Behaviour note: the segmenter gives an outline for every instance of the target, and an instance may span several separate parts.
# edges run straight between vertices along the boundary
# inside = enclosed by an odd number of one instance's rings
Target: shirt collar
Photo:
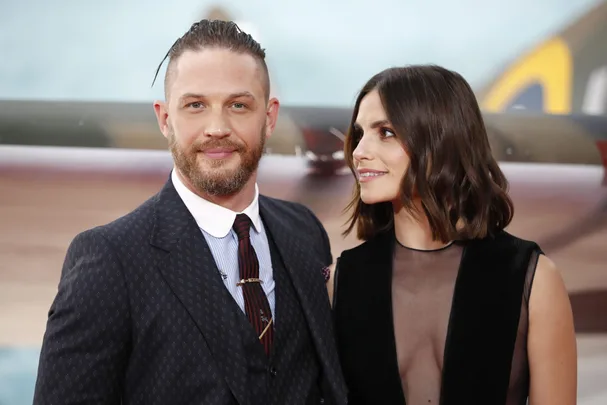
[[[237,213],[231,210],[204,199],[194,193],[186,187],[177,174],[174,168],[171,174],[171,179],[178,194],[194,218],[197,224],[200,228],[214,237],[221,238],[226,237],[232,228]],[[259,213],[259,195],[258,186],[256,182],[255,187],[255,197],[249,206],[241,212],[245,214],[251,219],[254,230],[259,233],[261,229],[261,221]]]

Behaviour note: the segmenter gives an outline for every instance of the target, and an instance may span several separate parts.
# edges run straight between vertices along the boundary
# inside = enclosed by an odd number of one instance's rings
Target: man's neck
[[[183,176],[179,170],[175,169],[177,175],[186,187],[195,194],[204,199],[215,204],[223,207],[235,212],[242,212],[252,203],[255,197],[256,187],[255,188],[256,174],[252,175],[250,179],[241,190],[236,193],[229,195],[218,196],[216,195],[211,195],[202,192],[193,187],[189,180],[184,176]]]

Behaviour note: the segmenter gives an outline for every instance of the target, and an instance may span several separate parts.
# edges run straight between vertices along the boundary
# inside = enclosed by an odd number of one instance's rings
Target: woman
[[[474,404],[503,405],[525,404],[529,396],[531,405],[568,405],[576,403],[576,344],[570,303],[558,270],[535,243],[517,238],[504,231],[513,216],[513,205],[507,194],[507,180],[492,156],[483,120],[476,99],[468,83],[458,74],[434,65],[386,69],[369,80],[357,98],[345,145],[346,160],[357,181],[349,208],[353,211],[345,235],[355,228],[363,244],[341,253],[328,286],[333,302],[340,358],[350,393],[350,404],[467,405]]]

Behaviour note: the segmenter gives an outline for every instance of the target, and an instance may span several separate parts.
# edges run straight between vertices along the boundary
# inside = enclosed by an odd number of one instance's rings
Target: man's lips
[[[233,148],[212,148],[201,151],[206,155],[204,156],[206,156],[212,159],[224,159],[231,156],[236,150]]]

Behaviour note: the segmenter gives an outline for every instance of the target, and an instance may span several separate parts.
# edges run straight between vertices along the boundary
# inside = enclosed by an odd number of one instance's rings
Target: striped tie
[[[240,277],[241,281],[237,284],[242,287],[243,294],[245,305],[245,311],[250,322],[254,328],[264,348],[267,355],[269,355],[273,340],[272,313],[266,296],[261,285],[261,281],[259,278],[259,264],[257,256],[251,243],[249,234],[251,223],[249,217],[245,214],[237,214],[233,227],[238,237],[238,257]]]

